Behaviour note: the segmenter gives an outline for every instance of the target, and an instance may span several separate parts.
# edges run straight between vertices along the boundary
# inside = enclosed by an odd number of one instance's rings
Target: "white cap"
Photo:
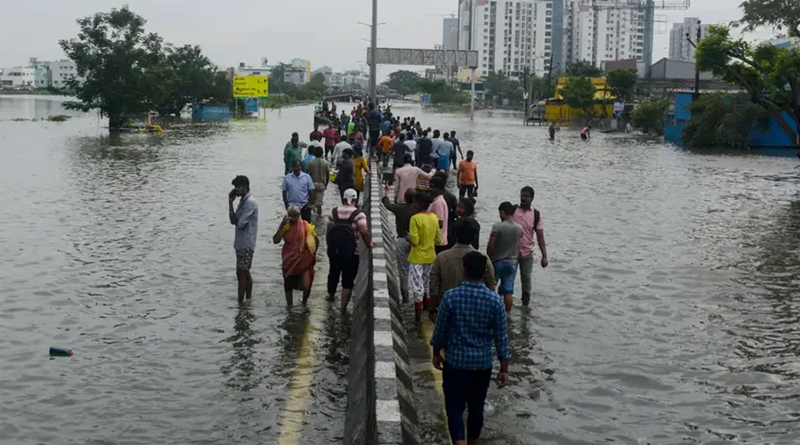
[[[357,198],[357,193],[354,189],[350,188],[344,191],[343,195],[343,199],[346,203],[350,204],[354,204],[356,202]]]

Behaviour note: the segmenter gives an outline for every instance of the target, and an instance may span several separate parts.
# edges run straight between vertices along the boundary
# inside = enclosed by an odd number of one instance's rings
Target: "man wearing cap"
[[[302,161],[302,148],[308,147],[306,143],[299,141],[299,136],[297,132],[293,132],[291,139],[285,146],[283,156],[285,167],[285,175],[290,173],[292,170],[292,160]]]
[[[360,259],[358,252],[357,239],[359,235],[370,250],[373,246],[367,222],[367,216],[357,208],[356,204],[358,195],[355,189],[348,188],[342,191],[342,205],[334,208],[329,220],[327,239],[329,260],[330,264],[327,285],[328,297],[329,301],[333,301],[339,281],[341,275],[342,287],[340,307],[344,313],[348,305],[358,270]],[[356,237],[355,242],[334,238],[342,236],[341,225],[350,222],[352,229],[352,235]],[[338,246],[346,245],[349,243],[355,252],[337,250]],[[347,237],[352,236],[347,232]]]

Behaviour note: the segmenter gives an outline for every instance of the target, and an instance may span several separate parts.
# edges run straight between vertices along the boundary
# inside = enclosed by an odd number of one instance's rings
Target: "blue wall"
[[[750,144],[754,151],[770,155],[785,156],[796,156],[798,152],[790,138],[784,132],[774,119],[771,119],[769,127],[765,132],[758,131],[751,137]],[[688,107],[692,100],[692,93],[679,92],[675,94],[675,112],[667,115],[665,121],[665,130],[664,134],[665,140],[678,146],[683,147],[682,135],[683,131],[691,117]],[[789,124],[791,128],[796,129],[796,125],[788,113],[783,113],[783,116]]]
[[[219,106],[197,105],[193,107],[192,118],[195,121],[211,121],[228,120],[230,117],[230,110],[228,106]]]

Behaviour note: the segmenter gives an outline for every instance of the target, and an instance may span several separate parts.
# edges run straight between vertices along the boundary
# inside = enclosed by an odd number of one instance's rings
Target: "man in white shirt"
[[[334,166],[338,169],[340,164],[342,161],[342,154],[343,150],[347,149],[351,149],[353,148],[351,144],[346,141],[348,140],[343,140],[337,144],[334,148],[333,157],[332,156]]]

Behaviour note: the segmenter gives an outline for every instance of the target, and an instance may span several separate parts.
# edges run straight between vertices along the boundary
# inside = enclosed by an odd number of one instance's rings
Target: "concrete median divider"
[[[376,412],[375,357],[374,329],[373,278],[373,253],[363,243],[359,242],[359,267],[351,298],[352,312],[352,329],[351,334],[348,379],[348,397],[343,441],[345,445],[369,445],[378,443]],[[370,184],[365,183],[365,190],[361,207],[370,220],[372,203],[370,192]]]
[[[379,444],[397,444],[416,445],[420,443],[419,439],[417,414],[414,402],[413,389],[401,309],[401,295],[395,246],[396,236],[394,217],[380,203],[382,175],[378,174],[377,165],[373,163],[369,196],[372,204],[370,212],[370,228],[376,247],[373,251],[373,283],[374,319],[372,324],[374,331],[374,343],[377,435]]]

